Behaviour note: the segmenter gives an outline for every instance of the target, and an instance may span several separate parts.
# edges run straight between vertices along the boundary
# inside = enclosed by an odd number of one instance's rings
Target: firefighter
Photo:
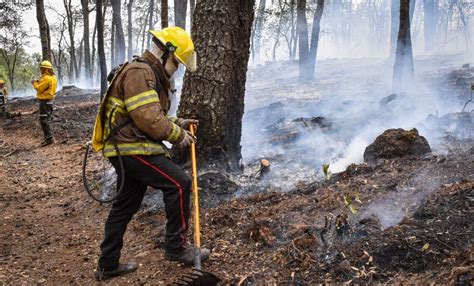
[[[53,101],[55,97],[56,93],[57,83],[57,79],[54,74],[53,67],[50,61],[46,60],[40,63],[41,79],[39,80],[33,80],[32,83],[33,86],[37,92],[37,98],[39,102],[39,118],[41,127],[44,134],[44,138],[40,145],[43,147],[54,143],[54,139],[51,128],[50,123],[53,111]]]
[[[0,109],[3,117],[6,118],[8,117],[8,110],[7,105],[8,95],[8,91],[6,87],[5,86],[5,81],[0,79]]]
[[[186,235],[190,210],[191,179],[176,165],[170,159],[171,155],[162,141],[167,141],[181,148],[189,147],[195,139],[188,131],[190,124],[198,124],[196,119],[179,119],[167,115],[170,107],[169,93],[170,89],[170,78],[182,63],[190,71],[196,70],[196,55],[191,37],[186,31],[178,27],[169,27],[159,31],[149,31],[153,39],[150,50],[146,50],[142,56],[124,64],[113,75],[96,119],[92,143],[94,150],[103,152],[114,167],[118,176],[117,187],[121,182],[121,172],[124,171],[124,185],[113,204],[105,224],[104,238],[100,246],[101,251],[95,276],[96,280],[103,280],[135,271],[138,267],[135,262],[119,263],[120,255],[123,244],[123,237],[129,222],[139,209],[148,186],[162,190],[167,221],[165,239],[165,258],[172,261],[178,261],[188,265],[194,262],[194,249],[186,244]],[[211,251],[201,248],[202,259],[207,259]],[[123,171],[120,165],[120,157],[123,163]]]

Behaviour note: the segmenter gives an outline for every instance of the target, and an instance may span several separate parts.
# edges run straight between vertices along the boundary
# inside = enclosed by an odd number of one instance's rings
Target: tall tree
[[[148,30],[152,30],[153,28],[153,15],[155,3],[154,0],[150,0],[149,3],[149,10],[148,14],[149,16],[148,21],[149,19],[148,26]],[[147,35],[147,48],[151,47],[150,46],[151,39],[151,35],[145,31],[145,32]]]
[[[396,53],[394,66],[392,88],[394,92],[402,92],[411,87],[414,82],[414,72],[412,48],[410,30],[410,17],[409,13],[410,7],[410,0],[400,0],[400,23]]]
[[[161,27],[164,28],[168,27],[169,25],[169,21],[168,12],[169,8],[168,5],[168,0],[161,0]]]
[[[261,46],[261,40],[262,30],[265,18],[265,8],[266,0],[260,0],[256,15],[254,22],[254,27],[252,33],[252,47],[253,51],[252,56],[252,60],[258,59],[259,57]]]
[[[100,66],[100,83],[101,88],[100,95],[101,100],[107,88],[107,70],[105,54],[104,43],[104,18],[102,14],[102,0],[96,0],[96,11],[97,33],[97,42],[98,54]]]
[[[391,0],[391,27],[390,50],[390,57],[396,56],[395,55],[396,50],[398,43],[398,38],[400,22],[399,23],[400,17],[400,0]],[[409,18],[411,24],[413,17],[415,9],[416,0],[410,0],[409,7]]]
[[[193,37],[198,57],[198,70],[193,73],[187,72],[184,81],[183,89],[178,114],[182,117],[200,119],[200,125],[197,131],[199,162],[208,166],[212,165],[233,170],[238,169],[241,156],[241,148],[240,144],[245,90],[246,75],[249,55],[251,28],[254,16],[253,14],[254,0],[243,0],[239,1],[229,0],[214,1],[210,0],[199,0],[196,5],[192,30]]]
[[[121,14],[121,0],[117,1],[111,1],[113,12],[113,22],[115,34],[114,36],[115,40],[115,45],[114,43],[115,51],[115,61],[114,65],[122,64],[125,60],[125,39],[123,29]]]
[[[90,52],[89,27],[89,15],[90,13],[88,4],[89,0],[81,0],[82,11],[83,19],[83,39],[84,57],[84,61],[86,80],[89,81],[92,77],[91,56]]]
[[[75,78],[77,79],[79,76],[79,72],[76,58],[75,37],[75,14],[72,5],[71,0],[63,0],[64,6],[66,11],[68,28],[69,36],[69,51],[71,62],[70,66],[69,79],[71,82]]]
[[[133,32],[132,25],[133,27],[132,18],[132,10],[133,0],[129,0],[128,4],[127,5],[127,30],[128,46],[128,50],[127,55],[129,60],[131,60],[133,56],[133,52],[132,33]]]
[[[319,43],[319,38],[321,26],[320,22],[322,18],[324,8],[325,0],[317,0],[317,8],[315,13],[314,13],[310,44],[308,65],[307,78],[305,79],[313,79],[314,77],[316,60],[317,58],[317,54]]]
[[[429,52],[434,50],[436,39],[437,26],[438,4],[438,0],[424,0],[424,29],[425,47],[425,51]]]
[[[42,50],[42,56],[43,60],[51,60],[51,45],[50,30],[49,26],[45,12],[44,5],[44,1],[42,0],[36,0],[36,15],[39,26],[40,35]]]
[[[311,36],[311,41],[308,40],[308,26],[306,16],[306,0],[298,0],[297,7],[297,14],[299,46],[299,80],[310,80],[314,78],[315,66],[319,41],[320,28],[320,24],[324,8],[324,0],[317,0],[317,8],[314,14]]]
[[[308,25],[306,15],[306,6],[307,8],[306,0],[297,0],[297,30],[298,38],[299,44],[298,42],[299,64],[299,78],[304,79],[303,73],[305,72],[307,61],[308,63],[309,52],[308,45],[309,47],[308,32]]]
[[[174,0],[174,10],[175,22],[175,26],[182,27],[180,28],[186,29],[186,19],[187,5],[187,1],[189,0]]]

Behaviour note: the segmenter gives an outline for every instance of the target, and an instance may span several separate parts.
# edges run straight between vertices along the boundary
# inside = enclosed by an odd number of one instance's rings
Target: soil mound
[[[419,156],[431,152],[431,149],[425,137],[419,135],[418,130],[414,128],[409,131],[402,129],[392,129],[386,130],[383,134],[379,135],[373,143],[367,147],[364,153],[364,162],[373,163],[380,159],[389,159],[407,156]]]

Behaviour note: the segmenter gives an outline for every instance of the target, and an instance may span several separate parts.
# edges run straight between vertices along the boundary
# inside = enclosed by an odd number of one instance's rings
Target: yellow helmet
[[[4,85],[5,83],[5,81],[0,79],[0,85]]]
[[[150,30],[149,32],[162,43],[165,45],[169,42],[175,47],[176,47],[176,51],[174,51],[174,56],[188,69],[192,72],[196,70],[196,54],[193,41],[192,40],[190,34],[183,29],[179,27],[168,27],[161,30]]]
[[[45,60],[41,62],[40,67],[43,68],[49,69],[53,69],[53,66],[50,61],[46,60]]]

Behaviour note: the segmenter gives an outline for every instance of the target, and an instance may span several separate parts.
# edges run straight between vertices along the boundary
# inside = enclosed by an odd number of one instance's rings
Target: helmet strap
[[[166,63],[170,55],[173,55],[176,50],[176,48],[171,42],[167,42],[164,47],[164,52],[161,58],[163,66],[166,66]]]

